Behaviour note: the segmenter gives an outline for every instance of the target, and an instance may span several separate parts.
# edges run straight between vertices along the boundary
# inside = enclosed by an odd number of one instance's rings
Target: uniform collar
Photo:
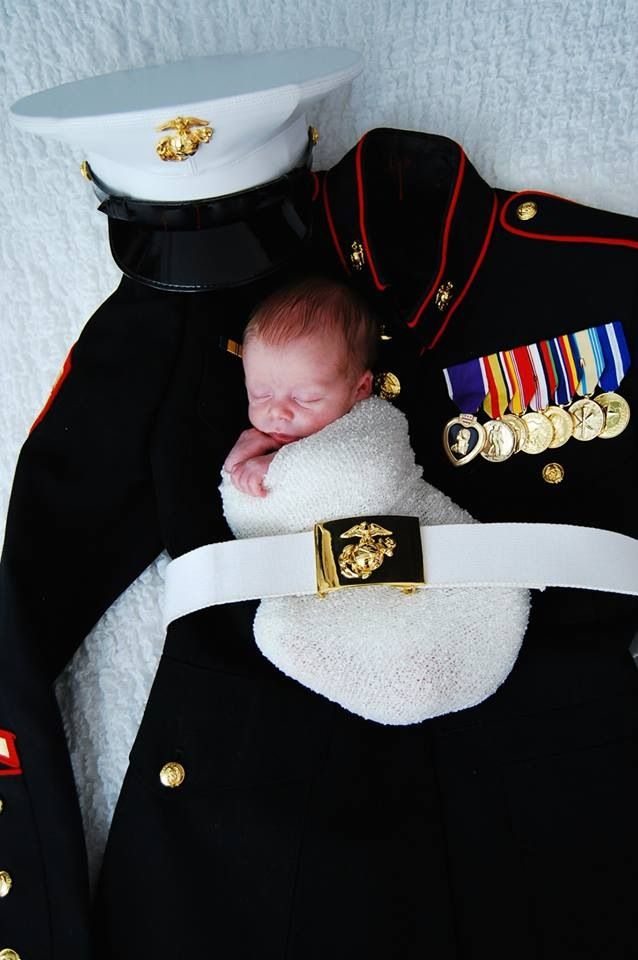
[[[474,281],[489,246],[496,219],[497,201],[494,190],[481,178],[459,145],[443,136],[379,128],[370,132],[323,178],[323,201],[326,226],[342,268],[354,283],[375,299],[383,295],[383,312],[387,317],[389,305],[393,320],[408,327],[425,350],[435,345]]]

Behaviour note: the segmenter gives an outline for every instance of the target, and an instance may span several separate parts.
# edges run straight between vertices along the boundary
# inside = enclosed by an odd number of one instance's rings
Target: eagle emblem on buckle
[[[344,539],[359,537],[358,544],[349,544],[341,552],[338,559],[340,570],[345,578],[367,580],[371,574],[382,565],[386,556],[392,557],[397,543],[392,537],[392,531],[374,523],[369,524],[364,521],[350,528],[341,534],[339,538]]]
[[[425,579],[419,518],[400,515],[369,515],[325,521],[315,524],[314,537],[317,595],[324,596],[330,591],[344,588],[383,585],[397,587],[406,592],[413,592],[415,588],[425,584]],[[342,546],[343,539],[359,541]]]

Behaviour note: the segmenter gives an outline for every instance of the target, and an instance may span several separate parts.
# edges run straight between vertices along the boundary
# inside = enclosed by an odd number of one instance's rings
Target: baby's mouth
[[[274,432],[270,432],[269,435],[276,442],[282,445],[290,443],[295,441],[299,438],[297,436],[291,435],[282,434]]]

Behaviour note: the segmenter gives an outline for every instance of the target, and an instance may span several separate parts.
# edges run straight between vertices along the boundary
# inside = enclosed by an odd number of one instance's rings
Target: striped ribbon
[[[503,351],[499,353],[507,385],[509,398],[510,398],[509,407],[512,412],[517,415],[521,415],[525,410],[525,406],[522,395],[522,388],[519,380],[515,363],[512,355],[512,351]]]
[[[552,396],[550,389],[550,381],[545,366],[543,355],[540,344],[533,344],[528,347],[535,380],[535,389],[530,401],[530,408],[535,411],[543,410],[549,406]],[[553,368],[550,364],[550,372]]]
[[[575,394],[580,378],[579,366],[574,358],[572,345],[568,335],[562,335],[550,341],[555,361],[558,378],[558,383],[556,395],[556,402],[560,404],[566,404],[571,402]]]
[[[488,385],[488,392],[483,403],[484,410],[490,418],[496,419],[502,416],[508,406],[509,398],[508,386],[498,354],[493,354],[481,359],[484,375]]]
[[[554,357],[551,349],[551,345],[549,341],[541,341],[539,345],[546,377],[547,386],[547,390],[550,401],[554,401],[558,383],[558,377]]]
[[[525,346],[517,347],[510,351],[513,355],[516,370],[521,392],[521,398],[524,408],[528,407],[536,389],[536,381],[535,374],[529,348],[526,344]]]
[[[579,368],[580,376],[576,392],[582,396],[593,395],[604,367],[604,360],[596,328],[588,328],[569,335],[570,342],[572,346],[573,354]]]
[[[615,321],[596,328],[603,358],[603,370],[599,383],[603,391],[614,391],[622,381],[630,366],[631,360],[621,321]]]

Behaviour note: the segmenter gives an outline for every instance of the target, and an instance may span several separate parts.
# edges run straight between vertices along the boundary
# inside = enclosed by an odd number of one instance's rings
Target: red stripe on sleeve
[[[43,408],[30,428],[29,433],[31,433],[45,417],[52,405],[65,380],[71,371],[72,365],[72,355],[75,343],[71,348],[65,360],[61,371],[54,384],[47,400]]]

